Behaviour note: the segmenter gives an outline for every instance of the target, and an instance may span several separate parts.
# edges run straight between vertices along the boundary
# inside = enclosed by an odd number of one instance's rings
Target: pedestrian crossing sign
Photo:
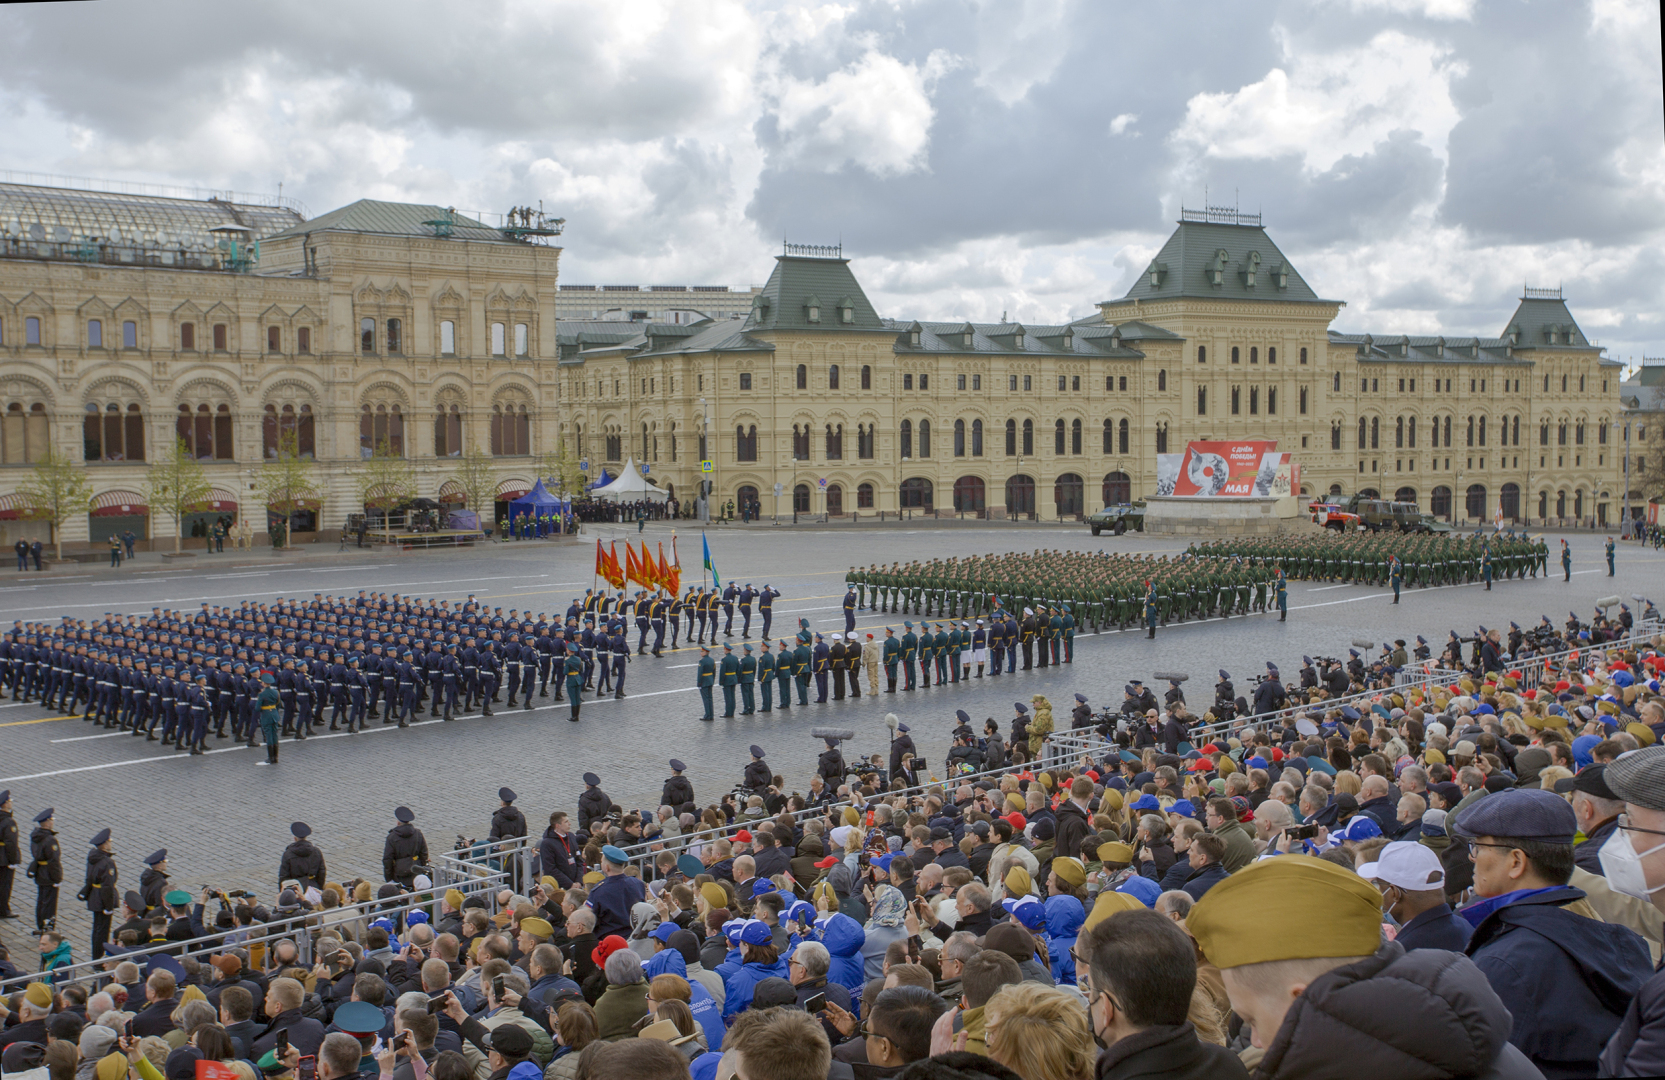
[[[705,460],[700,462],[701,472],[704,473],[712,473],[714,470],[714,462],[710,460]]]

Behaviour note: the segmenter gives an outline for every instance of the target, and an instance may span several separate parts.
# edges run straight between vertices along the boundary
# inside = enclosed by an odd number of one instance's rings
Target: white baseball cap
[[[1411,892],[1431,891],[1444,888],[1445,874],[1438,857],[1430,848],[1413,841],[1398,841],[1387,844],[1380,850],[1376,861],[1359,866],[1357,872],[1365,880],[1374,880]]]

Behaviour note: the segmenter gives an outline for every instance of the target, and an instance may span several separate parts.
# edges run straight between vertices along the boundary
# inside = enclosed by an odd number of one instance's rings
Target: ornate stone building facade
[[[144,470],[183,438],[216,486],[210,515],[245,513],[257,472],[288,436],[317,461],[322,498],[296,516],[296,531],[334,529],[360,508],[356,463],[382,443],[412,460],[423,497],[455,499],[457,456],[471,446],[494,457],[502,497],[533,483],[536,457],[564,445],[597,472],[633,458],[685,503],[708,481],[714,503],[756,498],[766,513],[863,514],[902,509],[1068,517],[1153,490],[1157,457],[1196,439],[1273,438],[1301,464],[1304,493],[1374,491],[1459,520],[1616,521],[1624,455],[1612,445],[1621,367],[1588,342],[1557,292],[1530,291],[1498,337],[1349,336],[1330,329],[1343,303],[1318,296],[1252,217],[1190,212],[1127,293],[1073,324],[1038,326],[887,319],[874,310],[839,249],[788,248],[743,317],[680,322],[562,321],[555,224],[521,211],[494,227],[436,206],[361,201],[311,220],[281,206],[0,185],[0,540],[45,532],[17,518],[19,480],[48,445],[84,463],[98,498],[91,516],[66,525],[66,540],[96,542],[125,528],[163,538],[177,525],[144,507]]]

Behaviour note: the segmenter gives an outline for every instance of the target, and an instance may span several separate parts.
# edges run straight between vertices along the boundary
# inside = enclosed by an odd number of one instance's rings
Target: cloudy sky
[[[1088,313],[1095,301],[1120,294],[1170,231],[1179,209],[1209,202],[1262,211],[1272,235],[1321,295],[1347,300],[1337,329],[1458,334],[1500,332],[1522,284],[1563,284],[1585,331],[1621,358],[1665,354],[1665,114],[1662,104],[1659,5],[1651,0],[1304,0],[1137,4],[1096,0],[858,0],[826,5],[707,0],[481,0],[463,5],[417,0],[253,5],[111,2],[0,6],[7,61],[0,68],[0,137],[9,169],[289,193],[319,213],[363,196],[495,211],[536,200],[568,220],[562,278],[570,282],[761,283],[781,242],[842,242],[881,312],[894,316],[1055,321]]]

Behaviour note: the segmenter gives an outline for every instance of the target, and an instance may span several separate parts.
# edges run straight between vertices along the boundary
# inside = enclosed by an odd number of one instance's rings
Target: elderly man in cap
[[[1556,780],[1554,789],[1557,794],[1569,795],[1579,832],[1586,838],[1574,847],[1573,855],[1576,866],[1590,874],[1604,875],[1600,856],[1601,849],[1618,828],[1618,819],[1625,805],[1608,786],[1605,775],[1608,765],[1592,764],[1579,771],[1576,775]]]
[[[1567,884],[1573,869],[1574,812],[1563,798],[1540,788],[1498,791],[1463,811],[1455,823],[1456,834],[1472,846],[1475,901],[1458,913],[1476,928],[1466,949],[1514,1018],[1510,1040],[1549,1078],[1595,1075],[1597,1057],[1635,994],[1649,976],[1650,959],[1644,940],[1632,930],[1592,918],[1583,892]]]
[[[630,860],[622,849],[610,844],[602,848],[602,880],[591,886],[586,906],[594,911],[596,922],[594,932],[599,940],[611,935],[628,937],[631,928],[630,913],[633,905],[645,901],[646,888],[640,879],[625,873]]]
[[[1184,923],[1206,959],[1220,969],[1232,1010],[1249,1026],[1252,1046],[1263,1051],[1255,1076],[1270,1080],[1315,1076],[1346,1076],[1353,1080],[1396,1080],[1407,1075],[1487,1077],[1496,1080],[1528,1080],[1539,1075],[1510,1040],[1511,1016],[1473,962],[1459,954],[1427,948],[1407,953],[1395,942],[1381,941],[1381,893],[1356,874],[1319,858],[1284,856],[1260,861],[1220,883],[1192,908]],[[1268,921],[1301,929],[1289,934],[1264,934]],[[1100,990],[1095,965],[1093,989]]]
[[[1602,846],[1600,859],[1608,885],[1614,891],[1644,901],[1660,912],[1665,912],[1665,745],[1656,745],[1621,755],[1607,767],[1603,778],[1609,790],[1624,803],[1615,831]],[[1630,1002],[1620,1024],[1601,1053],[1600,1076],[1665,1075],[1665,973],[1654,972]]]

